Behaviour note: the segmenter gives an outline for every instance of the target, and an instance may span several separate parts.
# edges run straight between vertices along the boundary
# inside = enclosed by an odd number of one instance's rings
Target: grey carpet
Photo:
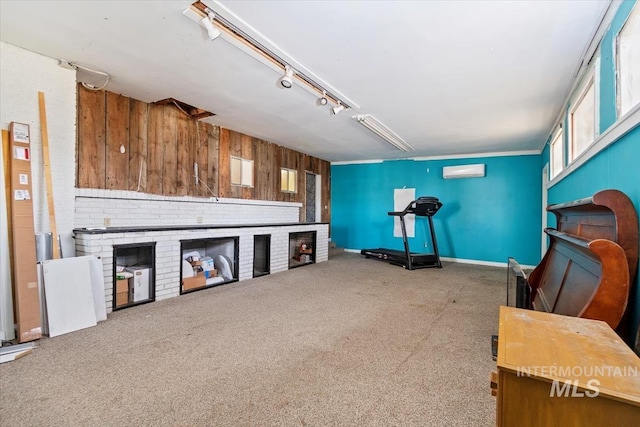
[[[490,354],[490,335],[498,331],[498,307],[504,300],[505,269],[448,263],[443,268],[411,271],[349,253],[332,256],[329,261],[255,279],[226,285],[115,312],[99,326],[53,338],[42,338],[33,353],[18,360],[0,365],[0,422],[2,426],[160,426],[276,425],[295,426],[355,425],[360,426],[495,426],[495,399],[489,393],[489,372],[496,368]]]

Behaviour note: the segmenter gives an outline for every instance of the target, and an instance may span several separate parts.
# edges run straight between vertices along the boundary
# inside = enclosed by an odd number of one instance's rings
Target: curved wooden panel
[[[552,229],[545,230],[551,240],[551,244],[541,263],[529,275],[529,284],[531,288],[531,303],[534,310],[605,321],[614,329],[619,325],[627,305],[630,285],[629,271],[626,254],[622,247],[615,242],[605,239],[589,240]]]
[[[630,283],[626,255],[622,247],[610,240],[598,239],[589,242],[589,249],[599,258],[602,268],[601,278],[592,299],[582,312],[579,317],[606,321],[613,330],[618,326],[627,307]]]

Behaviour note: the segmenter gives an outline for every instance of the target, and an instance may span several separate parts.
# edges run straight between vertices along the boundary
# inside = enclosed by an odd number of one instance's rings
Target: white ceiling
[[[221,38],[211,42],[199,25],[181,14],[192,1],[0,1],[0,40],[55,58],[61,58],[107,72],[113,77],[106,90],[149,102],[171,97],[217,114],[206,121],[331,161],[342,161],[540,150],[563,106],[583,54],[610,1],[225,1],[204,0],[205,4],[320,81],[360,106],[332,117],[328,107],[317,107],[314,95],[298,86],[288,90],[277,88],[278,73]],[[372,114],[417,149],[411,153],[400,152],[352,120],[354,114]]]

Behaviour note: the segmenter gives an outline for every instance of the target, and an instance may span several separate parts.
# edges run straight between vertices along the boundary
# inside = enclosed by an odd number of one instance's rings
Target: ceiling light
[[[212,13],[208,13],[205,17],[200,20],[201,25],[206,29],[208,36],[210,40],[214,40],[221,35],[220,30],[213,25],[213,21],[216,16]]]
[[[292,87],[293,83],[293,78],[294,70],[288,66],[286,66],[285,69],[285,73],[278,81],[281,87],[288,89]]]
[[[326,96],[326,91],[324,91],[323,90],[322,95],[319,99],[318,97],[317,103],[320,107],[321,106],[327,105],[328,101],[327,97]]]
[[[394,132],[371,115],[357,115],[352,117],[359,123],[384,140],[398,149],[405,152],[415,150],[412,146],[407,143]]]
[[[345,108],[341,103],[339,100],[336,106],[331,108],[331,110],[330,110],[332,115],[336,115],[345,110]]]

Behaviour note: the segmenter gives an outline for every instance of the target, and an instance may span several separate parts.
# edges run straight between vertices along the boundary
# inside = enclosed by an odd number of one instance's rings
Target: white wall
[[[134,232],[110,232],[93,234],[85,232],[77,233],[77,255],[93,255],[100,258],[103,266],[105,307],[107,312],[111,312],[113,303],[113,245],[155,242],[155,295],[157,300],[179,296],[181,283],[180,272],[182,255],[181,250],[181,239],[207,239],[232,236],[239,237],[239,263],[238,267],[239,281],[247,280],[253,278],[253,235],[271,234],[270,269],[271,274],[289,270],[289,233],[316,231],[315,257],[316,262],[328,261],[328,224],[301,225],[205,229],[144,231]]]
[[[117,190],[91,189],[76,189],[75,228],[100,227],[108,226],[113,227],[211,224],[217,225],[236,224],[255,224],[298,223],[301,204],[297,202],[278,202],[222,198],[218,199],[184,196],[167,196]]]
[[[0,127],[8,130],[11,121],[25,123],[30,126],[32,154],[32,187],[34,203],[35,232],[50,232],[46,188],[44,178],[38,98],[38,92],[45,93],[51,171],[57,230],[62,235],[67,251],[72,245],[71,233],[73,226],[75,192],[76,86],[75,72],[61,68],[56,60],[17,47],[0,41]],[[0,255],[0,339],[14,339],[10,272],[8,257]],[[0,188],[0,253],[8,254],[6,203],[3,184]]]

